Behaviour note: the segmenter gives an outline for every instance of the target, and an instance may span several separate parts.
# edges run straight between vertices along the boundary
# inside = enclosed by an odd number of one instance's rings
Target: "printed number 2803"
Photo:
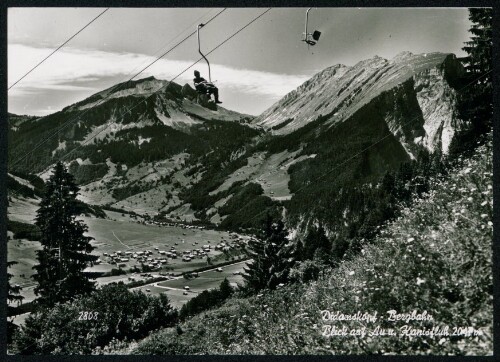
[[[90,311],[91,312],[86,311],[84,312],[79,312],[79,316],[78,320],[97,320],[98,318],[98,312],[94,312]]]

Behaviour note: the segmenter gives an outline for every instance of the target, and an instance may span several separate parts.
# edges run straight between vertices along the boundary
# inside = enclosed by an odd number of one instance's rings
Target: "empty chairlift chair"
[[[316,45],[319,40],[321,33],[320,31],[316,30],[312,33],[308,33],[308,17],[309,11],[313,8],[308,8],[306,12],[305,28],[305,32],[303,34],[304,36],[302,40],[303,41],[309,45],[307,46],[312,46]]]

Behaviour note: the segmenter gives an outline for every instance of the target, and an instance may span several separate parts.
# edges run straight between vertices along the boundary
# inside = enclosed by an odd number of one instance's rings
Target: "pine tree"
[[[485,75],[482,79],[477,81],[477,84],[484,84],[491,83],[492,75],[491,73],[487,74],[492,68],[492,48],[493,44],[492,37],[492,8],[469,8],[469,19],[472,24],[470,29],[471,37],[469,41],[465,42],[465,45],[462,49],[469,55],[465,58],[466,64],[466,69],[474,79],[481,75]]]
[[[75,219],[80,214],[77,198],[79,187],[74,183],[74,178],[66,169],[62,162],[57,162],[53,174],[48,180],[45,193],[38,210],[35,224],[40,228],[41,232],[40,242],[42,246],[41,250],[37,251],[38,264],[33,267],[36,271],[33,277],[38,284],[35,288],[35,293],[38,297],[37,301],[39,305],[50,307],[59,302],[64,302],[72,299],[77,295],[89,293],[95,288],[94,282],[90,281],[84,270],[91,262],[96,260],[97,256],[90,255],[93,249],[90,243],[91,238],[83,234],[89,229],[82,221]]]
[[[14,276],[12,274],[8,273],[7,272],[8,286],[7,300],[11,303],[15,302],[19,303],[25,298],[19,294],[22,289],[19,285],[13,285],[10,283],[10,279]],[[18,263],[14,261],[8,261],[7,264],[7,268],[9,268]],[[8,310],[11,311],[14,307],[10,306],[9,304]]]
[[[281,283],[287,283],[290,269],[294,261],[292,248],[288,245],[287,232],[282,221],[274,222],[269,214],[265,222],[263,236],[262,240],[251,240],[248,245],[249,250],[249,254],[253,260],[251,264],[247,264],[244,275],[247,289],[255,292],[264,289],[274,289]]]
[[[13,315],[15,308],[12,304],[17,303],[19,305],[24,298],[24,297],[19,294],[22,289],[19,285],[12,285],[9,280],[14,276],[7,271],[7,296],[8,308],[7,306],[8,316]],[[12,343],[12,338],[18,328],[12,321],[7,321],[7,343]],[[14,261],[7,261],[7,269],[18,263]]]
[[[304,246],[303,242],[299,239],[297,239],[295,243],[295,246],[293,252],[294,260],[297,261],[302,261],[306,260],[306,258]]]
[[[234,291],[226,277],[221,283],[219,287],[220,297],[220,298],[222,301],[226,299],[233,294]]]
[[[266,280],[267,276],[265,270],[265,243],[260,239],[251,239],[248,243],[247,250],[248,248],[248,255],[252,258],[252,262],[244,268],[245,274],[242,275],[246,281],[246,288],[249,290],[257,291],[263,288],[266,284]]]
[[[306,259],[313,259],[316,254],[323,262],[328,262],[330,256],[331,244],[330,240],[327,238],[325,230],[321,224],[319,227],[312,226],[309,230],[304,243],[304,255]]]
[[[450,146],[449,152],[452,156],[460,154],[464,152],[472,152],[477,144],[478,141],[482,142],[482,136],[489,132],[492,128],[493,112],[493,99],[492,70],[493,66],[492,51],[493,44],[492,33],[492,8],[471,8],[469,11],[469,19],[472,24],[470,29],[471,37],[462,49],[467,53],[465,59],[465,66],[467,73],[467,86],[460,93],[460,105],[459,109],[461,118],[465,120],[470,127],[454,137]]]

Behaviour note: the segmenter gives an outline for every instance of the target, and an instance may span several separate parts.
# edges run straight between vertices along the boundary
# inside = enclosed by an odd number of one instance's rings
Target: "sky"
[[[305,23],[305,8],[274,8],[208,55],[211,66],[212,81],[217,85],[225,108],[253,115],[258,115],[319,71],[336,64],[352,65],[377,55],[389,60],[402,51],[416,53],[443,52],[464,56],[461,46],[469,37],[468,29],[470,25],[467,8],[313,8],[309,14],[309,32],[319,29],[322,33],[317,45],[311,48],[301,41]],[[222,8],[111,8],[35,70],[8,91],[8,109],[10,113],[43,116],[54,112],[128,79],[203,23],[218,13]],[[105,8],[8,8],[8,82],[9,86],[101,12]],[[208,53],[267,8],[229,8],[202,29],[200,34],[202,51]],[[170,80],[200,58],[196,34],[134,79],[154,76],[159,79]],[[192,83],[194,68],[208,79],[208,68],[205,62],[199,62],[175,80],[178,84]]]

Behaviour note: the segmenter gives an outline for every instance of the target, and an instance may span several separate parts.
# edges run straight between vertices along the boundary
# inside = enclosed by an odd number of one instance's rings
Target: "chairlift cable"
[[[127,109],[127,111],[130,111],[138,106],[147,100],[151,97],[170,85],[173,81],[179,77],[203,59],[203,56],[183,70],[173,78],[165,85],[159,89],[153,92],[147,97],[142,100],[133,106]],[[215,47],[206,54],[208,55],[212,53],[230,40],[235,36],[252,24],[261,17],[271,10],[273,8],[268,8],[268,9],[256,17],[237,31],[220,43]],[[81,143],[75,148],[60,158],[60,161],[66,158],[70,154],[78,149],[90,141],[109,128],[109,124],[107,126],[86,141]]]
[[[54,54],[70,41],[74,38],[85,29],[89,26],[106,12],[111,8],[107,8],[94,18],[82,28],[79,30],[52,52],[32,68],[20,78],[10,86],[8,87],[8,91],[12,88],[33,71],[50,57]]]
[[[50,135],[41,141],[36,145],[24,156],[12,163],[9,167],[11,168],[23,161],[28,157],[35,151],[48,141],[57,135],[63,130],[68,127],[73,123],[78,120],[91,110],[93,107],[86,110],[74,118],[71,118],[66,121],[60,126]],[[128,82],[132,80],[163,57],[168,54],[184,42],[196,32],[192,32],[168,50],[155,59],[155,60],[127,80],[125,81]],[[119,83],[112,87],[111,88],[106,96],[102,98],[96,106],[100,105],[111,96],[111,94],[120,88],[120,86],[123,86],[123,83]],[[227,9],[225,8],[219,12],[207,21],[206,24],[210,23],[212,21]]]

